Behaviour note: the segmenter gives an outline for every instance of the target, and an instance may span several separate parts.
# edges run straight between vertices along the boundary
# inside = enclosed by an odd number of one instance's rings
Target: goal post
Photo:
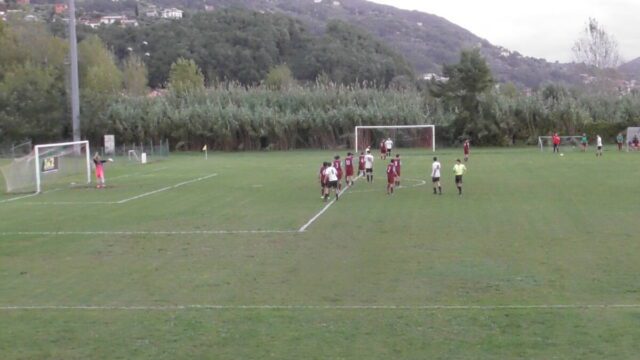
[[[560,147],[569,145],[573,147],[577,147],[580,143],[580,140],[582,136],[578,135],[572,136],[559,136],[560,140]],[[538,146],[540,150],[544,152],[545,148],[553,148],[553,136],[538,136]]]
[[[89,141],[78,141],[76,142],[68,142],[36,145],[30,154],[16,159],[0,168],[5,181],[5,191],[10,192],[32,192],[39,193],[47,186],[66,186],[84,183],[91,184],[91,159]]]
[[[640,127],[628,127],[626,133],[625,144],[626,142],[626,151],[628,152],[632,150],[640,150]]]
[[[356,126],[354,143],[355,147],[355,152],[361,151],[370,146],[377,147],[379,140],[390,138],[394,141],[394,147],[422,147],[431,148],[435,153],[435,125],[372,125],[368,126]]]

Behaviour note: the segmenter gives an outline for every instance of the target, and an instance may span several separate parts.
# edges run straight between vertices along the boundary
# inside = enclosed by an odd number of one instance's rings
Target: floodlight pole
[[[71,78],[71,105],[72,125],[73,141],[80,141],[81,136],[80,127],[80,121],[79,116],[80,112],[79,89],[78,61],[77,44],[75,10],[75,0],[69,0],[69,32],[70,54]]]

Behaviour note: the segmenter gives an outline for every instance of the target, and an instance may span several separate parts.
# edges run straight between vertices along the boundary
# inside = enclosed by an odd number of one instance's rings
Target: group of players
[[[335,198],[337,201],[342,190],[342,179],[344,174],[347,187],[354,185],[354,153],[348,152],[344,162],[344,173],[343,171],[342,162],[339,155],[335,155],[333,162],[323,162],[319,172],[319,177],[321,188],[321,196],[325,203],[329,199],[331,192],[335,192]],[[396,154],[390,161],[386,168],[387,180],[387,194],[392,194],[395,187],[400,186],[401,162],[400,154]],[[374,158],[369,147],[365,152],[360,153],[358,161],[358,176],[366,177],[368,183],[373,183],[373,168]],[[391,156],[392,146],[385,147],[385,152],[380,156],[383,160]]]
[[[348,152],[344,162],[344,173],[342,163],[339,155],[335,155],[333,162],[323,162],[319,172],[319,177],[321,188],[321,198],[326,202],[329,198],[332,191],[335,195],[335,199],[338,200],[342,189],[342,179],[344,174],[347,187],[354,185],[354,153]],[[393,141],[389,138],[380,142],[380,159],[385,160],[390,157],[391,159],[386,168],[387,182],[386,191],[387,195],[393,194],[395,188],[400,186],[400,179],[402,162],[399,153],[392,157]],[[365,151],[360,153],[358,161],[358,176],[365,177],[368,183],[373,183],[373,168],[374,158],[369,147]],[[434,194],[442,194],[442,187],[440,182],[441,170],[441,165],[437,158],[434,156],[431,174]],[[466,170],[466,166],[458,159],[453,169],[455,176],[455,181],[459,195],[462,195],[462,177]],[[467,139],[463,144],[464,156],[464,161],[467,162],[469,158],[470,148],[470,144]]]

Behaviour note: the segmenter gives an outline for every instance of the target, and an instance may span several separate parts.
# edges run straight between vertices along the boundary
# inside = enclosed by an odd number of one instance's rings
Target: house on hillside
[[[111,15],[109,16],[104,16],[100,18],[99,23],[100,24],[109,25],[116,24],[116,23],[121,25],[122,26],[138,26],[138,24],[137,20],[133,19],[128,19],[127,16],[123,15]]]
[[[107,16],[102,16],[99,20],[101,24],[109,25],[113,24],[117,22],[121,22],[127,19],[128,18],[124,15],[111,15]]]
[[[167,19],[181,19],[183,16],[183,11],[176,8],[166,8],[168,9],[163,9],[161,13],[161,17]]]
[[[154,5],[145,5],[147,6],[140,5],[139,15],[140,14],[141,14],[147,17],[158,17],[159,15],[158,8]]]
[[[429,81],[433,80],[435,81],[442,82],[446,82],[450,79],[447,77],[441,76],[437,74],[433,73],[426,73],[424,74],[423,75],[423,79]]]

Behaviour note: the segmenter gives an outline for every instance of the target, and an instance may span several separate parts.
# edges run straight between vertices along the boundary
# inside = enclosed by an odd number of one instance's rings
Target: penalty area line
[[[28,198],[39,195],[41,193],[36,193],[38,192],[22,196],[15,197],[8,199],[7,199],[0,201],[0,203],[5,203],[14,201],[26,198]],[[43,194],[45,193],[49,193],[59,191],[63,189],[53,189],[51,190],[50,190],[42,192]]]
[[[168,311],[191,310],[366,310],[394,310],[455,311],[475,310],[484,311],[525,310],[581,310],[598,309],[602,310],[611,309],[640,309],[640,304],[549,304],[513,305],[229,305],[207,304],[191,304],[187,305],[133,305],[129,306],[115,305],[0,305],[0,311],[43,310],[78,310],[101,311],[119,310],[124,311]]]
[[[200,181],[205,180],[218,175],[219,174],[215,173],[209,175],[191,180],[185,181],[177,184],[152,191],[138,195],[125,199],[115,202],[117,204],[122,204],[134,200],[151,195],[168,190],[173,189],[189,184]]]
[[[227,234],[263,234],[278,233],[282,234],[289,233],[298,233],[298,230],[186,230],[184,231],[38,231],[0,232],[0,236],[17,236],[21,235],[34,236],[38,235],[53,236],[84,235],[166,235],[204,235]]]
[[[301,232],[305,232],[307,228],[325,212],[336,202],[335,198],[332,200],[327,204],[314,216],[305,224],[297,231]],[[350,187],[350,185],[347,185],[343,190],[338,193],[338,197],[342,197],[342,194],[346,192]],[[357,176],[353,183],[358,180],[361,176]]]

